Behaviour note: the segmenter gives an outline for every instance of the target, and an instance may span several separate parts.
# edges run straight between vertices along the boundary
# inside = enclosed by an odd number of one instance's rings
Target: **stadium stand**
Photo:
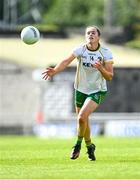
[[[51,81],[45,81],[41,80],[41,73],[37,75],[40,76],[36,82],[33,78],[33,74],[36,70],[28,67],[24,67],[20,65],[0,60],[0,82],[1,86],[0,91],[0,134],[33,134],[33,126],[40,124],[56,124],[62,125],[66,127],[71,124],[76,122],[76,115],[74,109],[74,103],[73,82],[75,74],[75,67],[68,68],[66,71],[62,72],[54,77]],[[140,100],[139,92],[140,90],[138,85],[140,80],[139,69],[137,68],[116,68],[115,71],[116,76],[110,84],[109,82],[109,92],[107,97],[105,101],[97,111],[97,112],[91,115],[91,123],[95,125],[100,124],[100,133],[102,134],[104,131],[104,127],[107,122],[112,121],[118,122],[121,121],[129,121],[140,122],[140,117],[139,98]]]
[[[32,71],[31,69],[24,67],[20,67],[19,65],[11,63],[4,61],[0,61],[0,85],[1,83],[0,93],[0,134],[7,133],[23,134],[26,133],[26,134],[31,133],[32,129],[32,125],[34,124],[34,119],[35,113],[37,110],[37,98],[36,94],[38,89],[36,84],[32,79],[31,73]]]

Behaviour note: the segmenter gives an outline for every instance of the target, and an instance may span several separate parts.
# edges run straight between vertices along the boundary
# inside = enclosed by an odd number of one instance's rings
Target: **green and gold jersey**
[[[83,93],[88,94],[94,93],[100,91],[107,91],[107,88],[106,81],[103,77],[99,70],[98,70],[90,65],[94,64],[97,60],[100,60],[104,62],[102,63],[113,63],[113,57],[111,51],[107,48],[105,48],[100,45],[98,49],[95,51],[88,50],[85,44],[77,47],[73,50],[73,54],[77,57],[77,70],[75,80],[74,88],[79,91]]]

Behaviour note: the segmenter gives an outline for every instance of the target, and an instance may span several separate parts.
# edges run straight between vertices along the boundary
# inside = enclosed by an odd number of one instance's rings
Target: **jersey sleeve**
[[[75,57],[79,58],[81,56],[82,52],[83,46],[80,45],[80,46],[74,48],[72,52],[73,53]]]
[[[78,57],[79,55],[79,48],[77,47],[75,48],[74,48],[72,52],[74,55],[74,56]]]
[[[104,62],[107,63],[108,63],[108,62],[113,64],[114,63],[113,59],[113,55],[110,49],[104,49],[104,53],[103,54],[104,58]]]

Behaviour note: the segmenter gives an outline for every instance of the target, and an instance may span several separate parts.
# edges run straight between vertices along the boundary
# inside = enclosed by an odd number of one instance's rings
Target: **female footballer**
[[[88,26],[85,31],[85,38],[86,42],[73,49],[73,53],[59,63],[53,68],[49,67],[43,73],[43,79],[47,80],[47,79],[64,70],[71,62],[77,58],[77,69],[74,86],[75,90],[75,106],[77,114],[77,140],[72,150],[70,158],[74,160],[78,158],[80,153],[81,148],[81,144],[84,138],[85,143],[86,143],[88,159],[93,161],[96,160],[95,153],[95,144],[92,143],[91,138],[89,119],[90,114],[94,112],[102,102],[107,92],[107,86],[106,81],[111,81],[113,77],[113,59],[111,51],[107,48],[102,46],[99,41],[101,33],[98,27],[94,26]]]

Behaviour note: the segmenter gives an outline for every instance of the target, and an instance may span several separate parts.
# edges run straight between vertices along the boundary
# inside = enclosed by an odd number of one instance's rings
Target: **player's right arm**
[[[76,58],[74,54],[71,54],[70,56],[63,60],[59,63],[53,68],[52,67],[46,68],[46,70],[42,73],[43,77],[43,79],[47,80],[48,78],[53,76],[58,73],[62,71]]]

